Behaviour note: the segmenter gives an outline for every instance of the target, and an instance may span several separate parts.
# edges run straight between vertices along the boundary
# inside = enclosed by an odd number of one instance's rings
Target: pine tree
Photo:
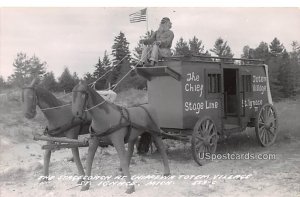
[[[73,76],[71,75],[69,70],[66,66],[63,72],[59,78],[58,81],[59,79],[59,87],[61,91],[70,92],[71,92],[73,88],[76,84],[77,83],[76,81],[77,79],[75,78],[74,80],[74,74]],[[76,74],[75,75],[76,77]]]
[[[253,53],[255,59],[261,59],[266,61],[267,63],[269,58],[270,58],[270,54],[268,45],[267,43],[262,41],[256,49],[255,47],[254,53],[254,55]]]
[[[46,62],[41,63],[40,59],[35,56],[35,55],[29,59],[28,58],[26,54],[21,52],[17,54],[17,58],[15,59],[13,64],[14,70],[14,74],[9,77],[10,82],[19,87],[23,86],[31,81],[32,81],[33,78],[37,77],[41,77],[46,71]]]
[[[250,59],[255,59],[254,54],[254,49],[251,48],[247,45],[243,47],[243,55],[242,53],[241,58]]]
[[[293,96],[300,93],[300,44],[298,42],[294,41],[293,41],[291,45],[292,45],[292,52],[290,53],[291,61],[291,65],[293,72],[294,82],[293,80],[295,89],[293,93]]]
[[[120,80],[129,72],[130,68],[130,60],[131,60],[129,48],[129,43],[128,43],[124,33],[120,31],[120,34],[116,37],[115,38],[115,42],[112,47],[112,54],[114,58],[113,61],[113,65],[115,66],[108,79],[111,84],[114,84],[119,83]],[[126,80],[128,80],[128,76],[125,80],[122,80],[122,83],[126,83]],[[122,90],[119,87],[118,90]]]
[[[214,53],[219,57],[228,57],[232,58],[234,55],[233,53],[232,55],[231,49],[227,43],[227,41],[223,42],[225,41],[221,38],[219,38],[215,41],[214,48],[210,50],[210,51]]]
[[[293,73],[292,64],[291,64],[289,55],[285,50],[282,55],[281,65],[279,69],[280,71],[278,77],[279,80],[282,86],[282,87],[281,91],[283,92],[285,97],[289,97],[293,95],[294,95],[296,89],[295,84],[295,78]]]
[[[11,83],[20,87],[24,85],[27,77],[28,77],[28,59],[26,54],[21,52],[17,54],[17,58],[14,61],[13,65],[14,69],[14,73],[10,78]]]
[[[279,40],[275,37],[272,42],[271,42],[269,46],[270,50],[270,53],[276,56],[281,54],[283,53],[285,48],[284,48],[283,44],[281,44]]]
[[[123,32],[119,32],[121,33],[116,37],[115,37],[113,46],[112,47],[112,54],[114,58],[113,61],[113,65],[115,66],[109,78],[109,82],[112,84],[115,84],[120,81],[125,74],[130,70],[130,60],[131,60],[129,48],[129,43],[128,43],[124,33]],[[122,83],[125,83],[125,81],[122,81]]]
[[[53,72],[49,72],[45,74],[42,81],[41,82],[41,86],[51,91],[57,91],[58,89],[58,84],[56,80],[55,79],[54,73]]]
[[[133,56],[132,60],[134,64],[138,64],[137,63],[141,58],[143,48],[143,44],[140,43],[140,40],[147,39],[151,37],[151,35],[155,32],[152,30],[147,32],[146,31],[145,35],[141,36],[139,41],[137,45],[134,49]]]
[[[195,36],[190,40],[189,41],[189,50],[191,55],[201,55],[205,54],[204,51],[204,46],[201,40],[200,40]]]
[[[86,74],[85,72],[83,79],[84,77],[84,79],[88,84],[93,83],[96,79],[96,78],[92,76],[94,75],[88,72]]]
[[[175,48],[175,55],[180,55],[189,56],[190,54],[190,52],[189,47],[187,42],[181,37],[179,40],[180,41],[177,41]]]
[[[3,89],[7,87],[7,85],[3,77],[0,75],[0,91]]]
[[[104,75],[110,68],[111,70],[110,64],[111,66],[111,62],[108,56],[106,51],[104,52],[104,56],[101,62],[101,57],[99,57],[98,62],[95,66],[95,70],[93,74],[93,78],[97,81],[95,85],[96,87],[94,88],[99,89],[105,89],[105,87],[107,84],[108,73],[105,77]],[[100,78],[102,79],[98,80],[96,80]]]
[[[29,63],[28,67],[28,71],[30,74],[30,79],[28,80],[32,81],[32,79],[37,77],[41,77],[46,73],[46,69],[45,68],[47,64],[46,62],[41,62],[39,58],[34,55],[34,56],[29,59],[28,63]]]

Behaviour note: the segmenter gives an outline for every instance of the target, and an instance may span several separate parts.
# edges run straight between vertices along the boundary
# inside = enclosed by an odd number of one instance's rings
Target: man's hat
[[[170,22],[170,19],[168,17],[164,17],[163,19],[162,17],[161,24],[167,23],[165,22]]]

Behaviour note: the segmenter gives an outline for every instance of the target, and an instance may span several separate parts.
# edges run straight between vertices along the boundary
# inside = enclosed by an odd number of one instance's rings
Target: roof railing
[[[184,60],[191,61],[210,62],[214,62],[229,63],[227,64],[233,63],[241,65],[245,65],[254,64],[264,63],[264,60],[258,59],[252,59],[240,58],[222,57],[214,56],[196,55],[191,55],[187,56],[183,55],[179,55],[175,56],[167,57],[163,58],[163,62],[165,60],[177,60],[179,61]]]

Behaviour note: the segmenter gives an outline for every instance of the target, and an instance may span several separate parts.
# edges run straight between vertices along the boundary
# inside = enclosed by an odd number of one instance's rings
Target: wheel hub
[[[204,145],[208,146],[212,143],[209,142],[211,142],[211,138],[213,137],[209,136],[206,136],[204,139]]]

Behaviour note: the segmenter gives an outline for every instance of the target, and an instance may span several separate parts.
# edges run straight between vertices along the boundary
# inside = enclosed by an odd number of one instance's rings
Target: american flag
[[[137,12],[133,13],[129,15],[130,19],[130,23],[134,23],[144,21],[148,20],[147,19],[146,12],[147,14],[147,8],[140,10]]]

